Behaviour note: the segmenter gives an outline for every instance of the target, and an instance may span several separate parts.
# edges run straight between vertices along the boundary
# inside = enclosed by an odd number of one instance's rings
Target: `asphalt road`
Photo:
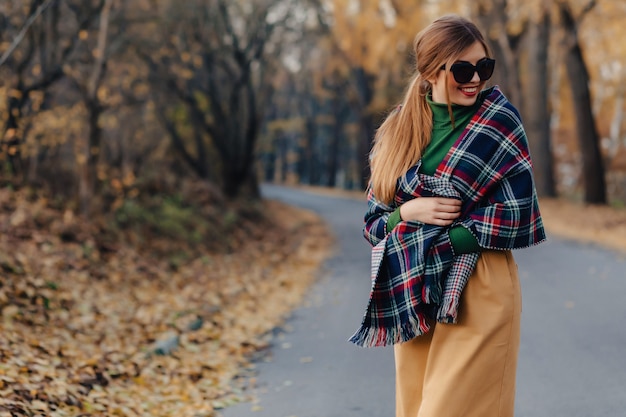
[[[519,267],[523,298],[522,333],[517,384],[516,417],[626,417],[626,256],[593,246],[574,243],[550,235],[548,242],[533,248],[514,251]],[[223,417],[392,417],[394,413],[394,381],[392,348],[359,348],[346,341],[359,325],[366,304],[369,288],[369,246],[361,236],[362,217],[366,208],[364,201],[326,196],[275,186],[263,186],[263,196],[315,211],[329,222],[337,238],[336,254],[327,263],[318,282],[275,339],[270,360],[259,363],[254,402],[237,404],[222,411]]]

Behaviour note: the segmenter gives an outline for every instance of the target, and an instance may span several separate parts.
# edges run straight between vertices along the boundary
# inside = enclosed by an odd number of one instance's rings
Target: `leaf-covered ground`
[[[196,228],[207,227],[199,237],[213,241],[194,245],[176,238],[186,226],[180,222],[169,228],[170,234],[153,234],[147,229],[166,224],[143,213],[141,223],[137,208],[123,212],[128,229],[112,232],[99,221],[84,222],[70,211],[55,210],[47,199],[1,189],[0,202],[0,416],[213,416],[222,405],[239,400],[237,378],[252,366],[251,359],[266,347],[272,330],[299,301],[329,251],[329,232],[314,214],[269,201],[243,216],[235,210],[228,211],[214,232],[198,218]],[[132,226],[130,220],[144,225],[144,229]],[[250,383],[250,378],[241,378],[242,383]],[[206,212],[204,219],[216,214]]]
[[[155,199],[151,211],[132,204],[118,205],[114,217],[119,231],[100,218],[87,221],[41,197],[0,189],[0,416],[215,416],[220,407],[245,398],[244,385],[254,383],[254,375],[246,375],[256,355],[265,351],[273,330],[300,301],[329,252],[332,236],[315,214],[268,201],[251,208],[225,207],[196,189],[188,191],[205,209],[198,211],[175,200]],[[581,205],[560,200],[541,200],[541,209],[549,233],[598,244],[626,252],[626,210]],[[363,198],[363,194],[312,188],[313,191]]]
[[[557,199],[543,199],[539,204],[549,233],[569,239],[587,243],[591,243],[611,249],[626,254],[626,209],[606,206],[578,204]]]

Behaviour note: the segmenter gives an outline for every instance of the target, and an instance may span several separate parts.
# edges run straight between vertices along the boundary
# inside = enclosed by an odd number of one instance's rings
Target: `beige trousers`
[[[428,334],[394,346],[396,373],[396,417],[512,417],[514,413],[515,383],[520,333],[521,295],[516,264],[510,251],[486,251],[481,254],[476,268],[463,292],[457,324],[433,324]]]

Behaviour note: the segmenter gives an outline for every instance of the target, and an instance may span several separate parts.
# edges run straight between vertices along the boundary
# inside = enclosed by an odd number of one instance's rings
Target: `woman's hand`
[[[461,201],[453,198],[433,197],[418,197],[401,205],[400,210],[400,215],[403,220],[410,220],[419,221],[423,223],[440,226],[447,226],[460,216],[461,205]]]

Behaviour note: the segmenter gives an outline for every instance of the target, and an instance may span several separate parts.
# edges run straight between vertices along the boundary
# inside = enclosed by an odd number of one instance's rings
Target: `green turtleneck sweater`
[[[472,106],[451,105],[455,123],[453,127],[449,116],[447,104],[433,102],[429,95],[428,102],[433,112],[433,128],[431,141],[425,150],[422,159],[421,172],[427,175],[433,175],[439,165],[478,109],[481,103],[480,99]],[[480,251],[480,247],[475,237],[464,226],[454,226],[448,232],[456,254]],[[399,207],[392,213],[387,222],[387,231],[392,230],[401,220]]]

